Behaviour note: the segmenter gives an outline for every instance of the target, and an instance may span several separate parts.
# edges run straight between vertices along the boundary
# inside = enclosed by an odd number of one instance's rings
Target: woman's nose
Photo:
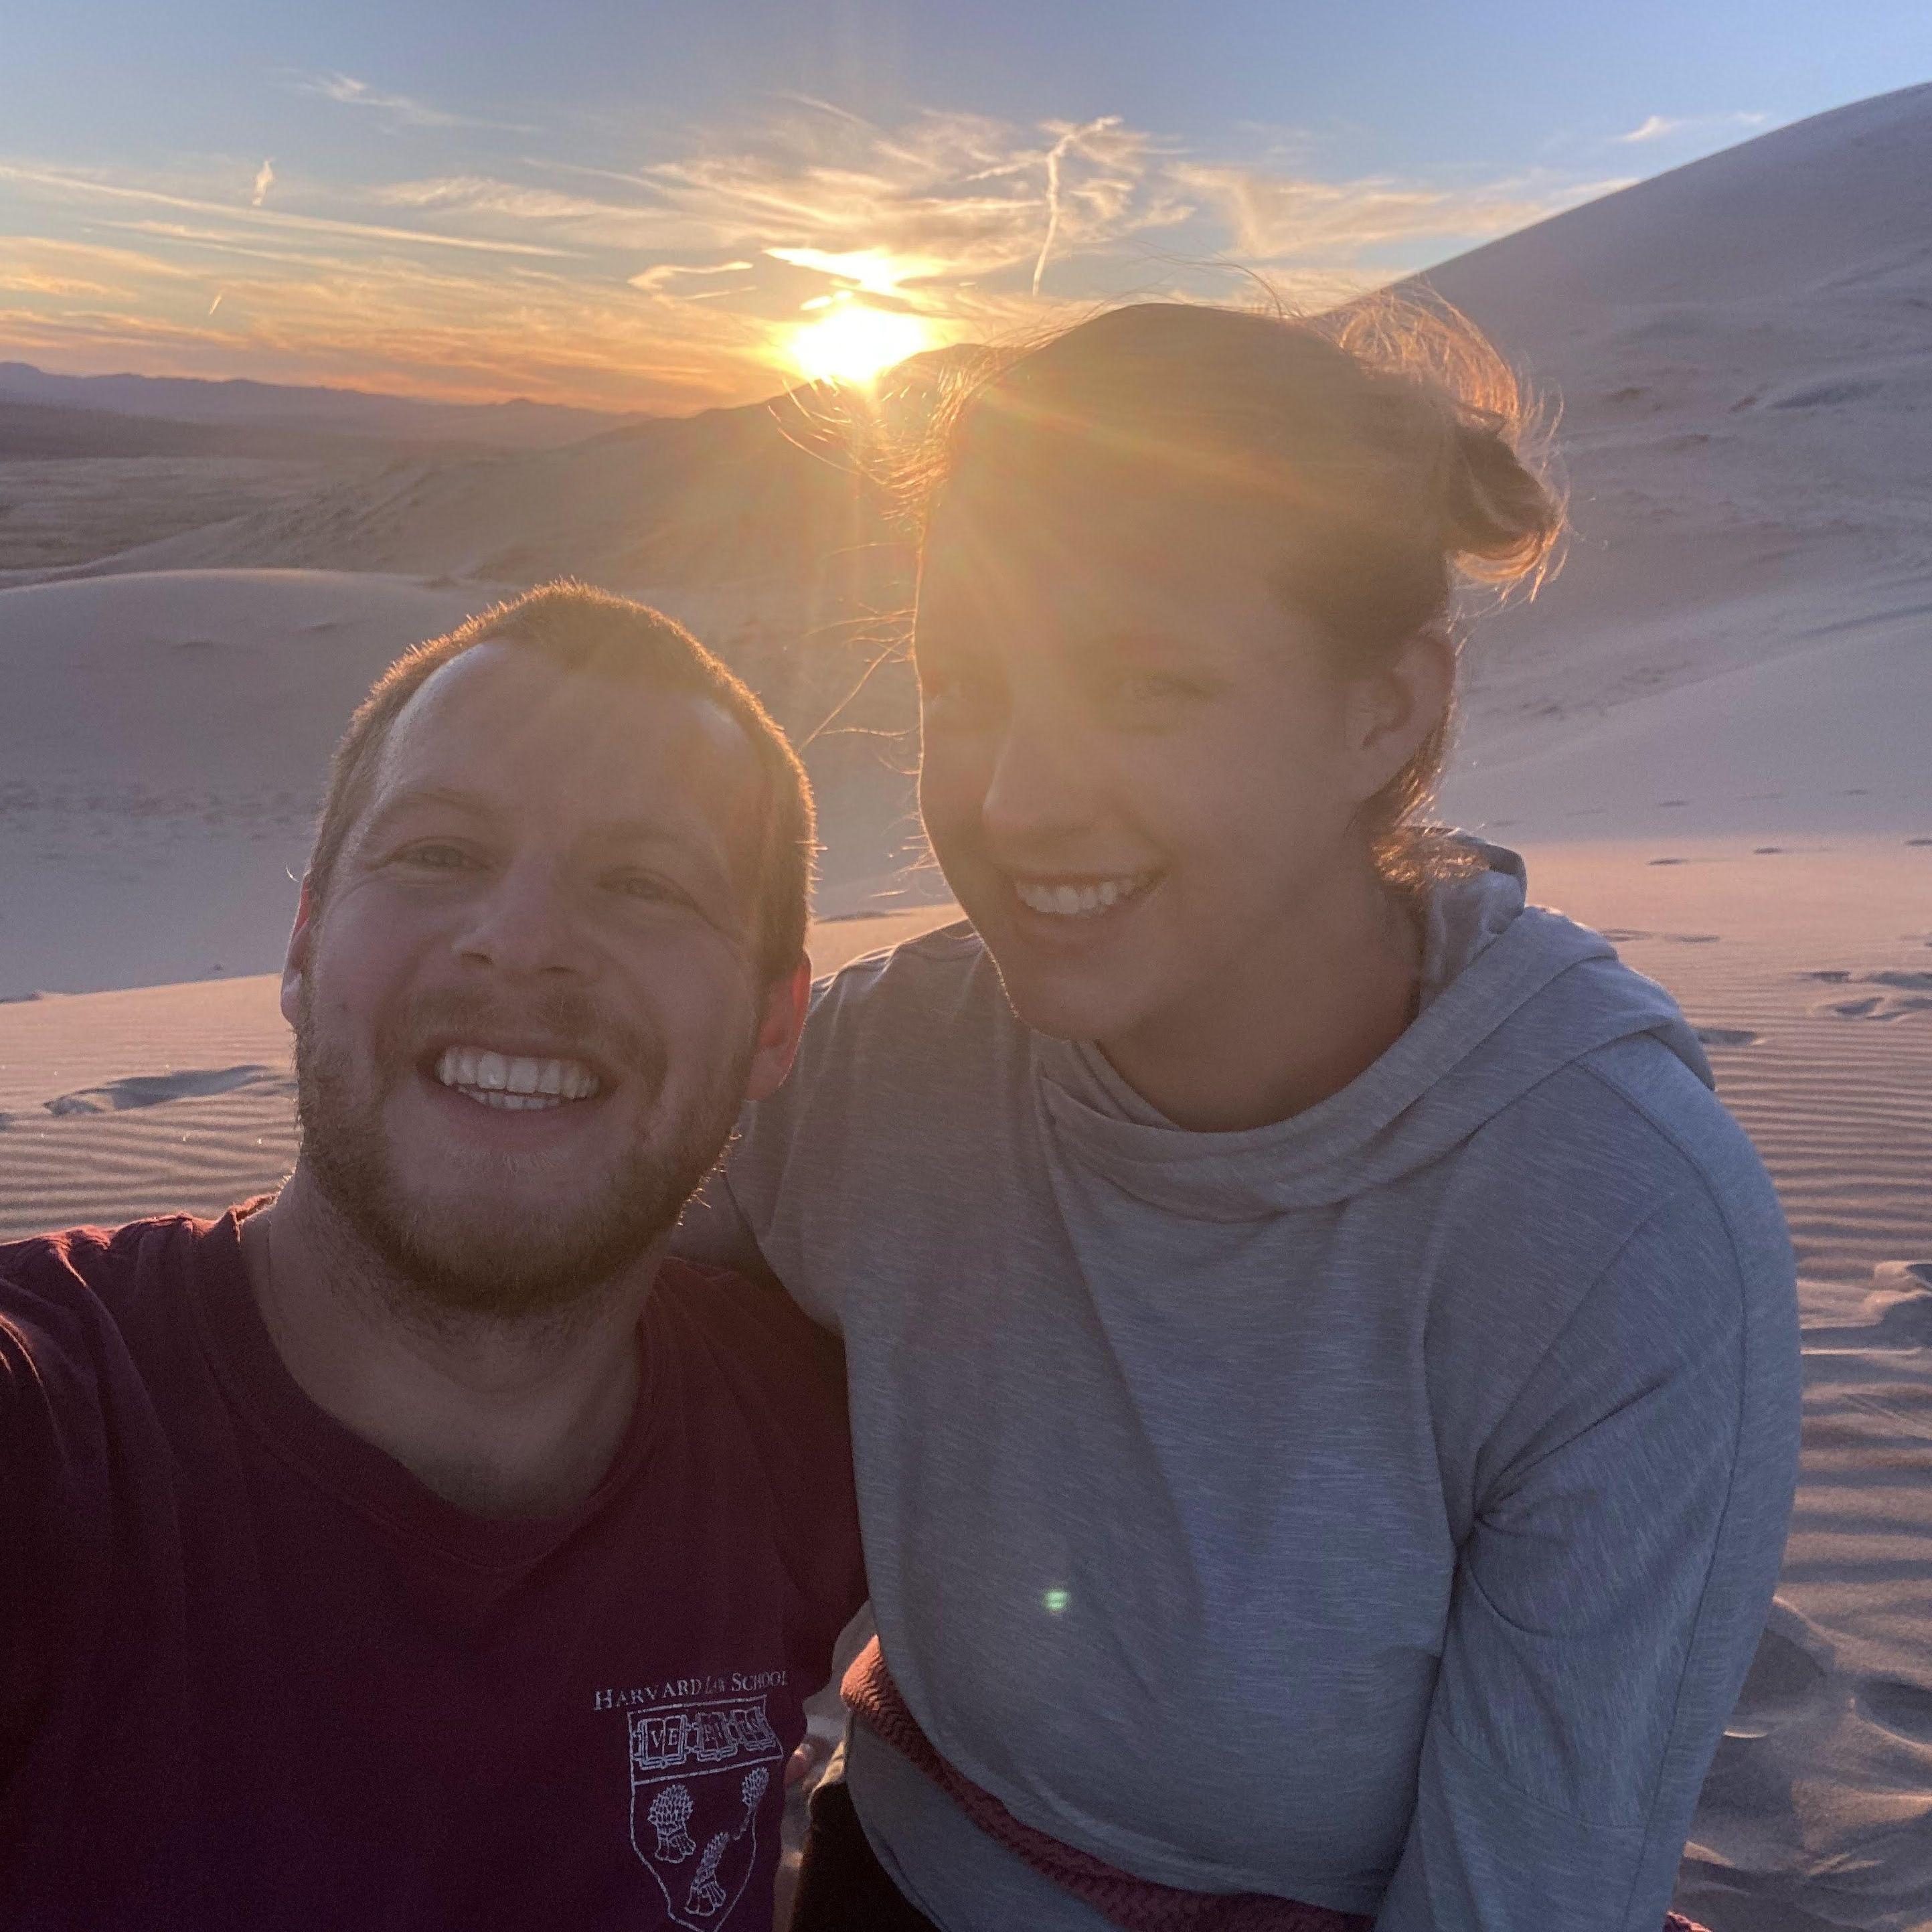
[[[1084,826],[1093,814],[1095,779],[1092,760],[1081,734],[1067,721],[1045,714],[1033,716],[1015,712],[999,745],[981,810],[986,831],[996,842],[1033,845]]]

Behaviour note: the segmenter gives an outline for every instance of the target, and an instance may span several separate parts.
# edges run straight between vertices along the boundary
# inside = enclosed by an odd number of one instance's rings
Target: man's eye
[[[458,845],[437,842],[428,842],[404,848],[397,856],[400,862],[417,868],[434,871],[452,871],[466,868],[476,862],[471,854]]]
[[[606,881],[609,887],[623,896],[646,902],[688,903],[687,896],[668,880],[652,874],[628,872],[616,874]]]

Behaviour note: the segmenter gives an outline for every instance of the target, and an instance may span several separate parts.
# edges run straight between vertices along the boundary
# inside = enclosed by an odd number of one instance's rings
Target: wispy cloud
[[[41,188],[64,196],[136,202],[209,215],[245,218],[265,226],[424,246],[526,256],[559,256],[568,251],[534,244],[395,228],[266,208],[239,211],[228,205],[58,170],[0,164],[0,178]]]
[[[982,116],[929,112],[897,128],[879,128],[850,116],[806,107],[762,129],[755,140],[710,146],[688,157],[641,168],[636,178],[656,196],[668,244],[761,251],[791,261],[804,255],[922,262],[922,276],[969,278],[1037,265],[1044,244],[1066,255],[1110,245],[1184,219],[1190,211],[1168,178],[1166,155],[1152,137],[1116,122],[1024,130]]]
[[[490,128],[526,133],[532,130],[526,127],[455,113],[406,95],[382,91],[361,80],[338,73],[303,77],[290,82],[296,91],[385,116],[397,125],[424,129]]]
[[[704,278],[722,274],[740,274],[751,271],[754,265],[747,260],[734,260],[720,263],[698,265],[661,263],[627,278],[628,286],[650,295],[668,291],[680,282],[689,278]],[[713,298],[722,291],[708,290],[701,291],[697,298]]]
[[[665,242],[666,220],[662,209],[644,202],[560,193],[555,189],[473,174],[434,176],[387,184],[368,190],[366,199],[373,207],[408,210],[454,220],[470,231],[491,228],[500,234],[545,231],[550,239],[590,247],[657,251]]]
[[[927,111],[885,124],[802,98],[782,100],[755,124],[671,138],[632,161],[620,151],[544,159],[469,139],[470,118],[334,74],[300,82],[309,93],[428,134],[430,166],[400,179],[363,142],[361,176],[280,176],[265,158],[244,196],[232,160],[163,173],[80,170],[17,157],[0,164],[0,187],[79,254],[33,253],[0,239],[0,285],[12,296],[0,342],[27,348],[64,340],[92,361],[481,397],[518,394],[669,412],[767,394],[790,374],[788,346],[802,326],[832,309],[868,308],[916,315],[932,340],[985,340],[1049,323],[1124,291],[1228,296],[1230,267],[1258,267],[1295,298],[1332,300],[1622,184],[1547,170],[1490,180],[1323,175],[1318,139],[1252,129],[1228,152],[1194,151],[1114,117],[1024,125],[980,115]],[[125,250],[100,248],[106,230],[128,238]]]
[[[1612,138],[1622,144],[1646,143],[1688,132],[1701,132],[1725,128],[1756,127],[1763,124],[1770,117],[1761,112],[1736,111],[1699,116],[1672,117],[1652,113],[1636,128]]]
[[[1444,187],[1378,176],[1338,182],[1235,166],[1187,164],[1178,172],[1201,197],[1218,205],[1231,229],[1237,254],[1252,263],[1341,268],[1358,263],[1366,254],[1396,245],[1435,240],[1475,240],[1511,231],[1626,184],[1622,180],[1578,182],[1528,177],[1467,186]]]
[[[767,257],[825,276],[842,288],[889,299],[898,298],[907,283],[937,279],[947,274],[949,264],[938,256],[897,256],[880,248],[833,253],[820,248],[772,247],[762,251]]]
[[[0,264],[0,292],[62,297],[110,297],[117,291],[108,284],[28,266]]]

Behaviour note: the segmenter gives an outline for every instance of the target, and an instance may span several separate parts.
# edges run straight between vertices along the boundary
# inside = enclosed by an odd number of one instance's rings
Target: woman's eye
[[[1114,680],[1110,694],[1115,702],[1127,707],[1156,707],[1198,694],[1198,686],[1184,678],[1172,674],[1148,671],[1124,673]]]
[[[941,667],[930,670],[921,669],[920,692],[922,704],[928,709],[940,706],[957,710],[985,711],[997,705],[1000,697],[996,680],[966,668]]]

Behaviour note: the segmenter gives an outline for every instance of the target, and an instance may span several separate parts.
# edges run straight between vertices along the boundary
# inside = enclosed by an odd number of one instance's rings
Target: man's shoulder
[[[184,1215],[140,1220],[118,1227],[76,1226],[0,1244],[0,1322],[16,1332],[31,1328],[66,1334],[117,1324],[118,1315],[144,1282],[172,1270],[170,1264],[206,1226]]]
[[[191,1346],[192,1323],[183,1318],[183,1304],[208,1241],[225,1225],[181,1214],[138,1220],[116,1228],[78,1226],[0,1245],[0,1400],[15,1406],[109,1408],[154,1373],[166,1381],[182,1348]]]
[[[800,1425],[842,1436],[844,1426],[843,1351],[838,1338],[813,1322],[777,1284],[762,1284],[728,1268],[674,1258],[664,1263],[654,1283],[650,1306],[656,1343],[671,1348],[718,1394],[728,1390],[762,1412],[783,1412]]]
[[[0,1245],[0,1484],[23,1547],[51,1547],[50,1540],[92,1538],[104,1548],[120,1526],[134,1521],[171,1480],[170,1423],[184,1382],[184,1358],[196,1348],[196,1324],[182,1318],[186,1258],[208,1226],[182,1216],[134,1222],[118,1228],[78,1228]]]
[[[647,1312],[653,1347],[674,1352],[686,1426],[702,1444],[702,1458],[715,1477],[728,1470],[746,1520],[756,1520],[749,1499],[762,1495],[777,1545],[799,1588],[829,1616],[828,1636],[853,1613],[866,1597],[846,1408],[843,1353],[837,1339],[814,1324],[778,1287],[763,1286],[727,1269],[674,1259],[661,1268]]]

